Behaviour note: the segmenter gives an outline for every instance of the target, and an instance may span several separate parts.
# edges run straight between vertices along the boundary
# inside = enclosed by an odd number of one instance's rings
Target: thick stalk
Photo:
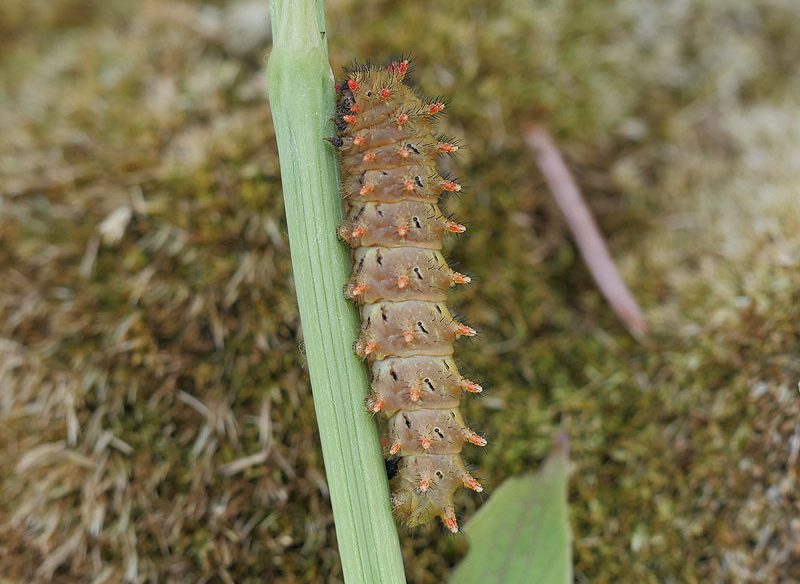
[[[331,121],[334,112],[333,79],[328,61],[322,0],[273,0],[270,4],[274,44],[268,63],[269,99],[277,138],[293,268],[312,389],[343,570],[347,584],[405,583],[402,560],[396,528],[390,509],[388,488],[374,420],[365,412],[364,401],[368,388],[365,366],[352,353],[358,326],[357,313],[342,295],[352,265],[347,249],[337,240],[336,229],[343,217],[334,149],[323,139],[334,134]]]

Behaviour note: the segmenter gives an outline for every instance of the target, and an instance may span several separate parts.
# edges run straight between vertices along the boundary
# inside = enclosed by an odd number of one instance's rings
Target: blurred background
[[[445,206],[471,228],[449,255],[476,283],[452,293],[452,304],[483,336],[459,349],[463,369],[487,388],[484,397],[466,401],[466,418],[489,437],[490,448],[465,453],[489,493],[511,474],[537,469],[562,427],[570,434],[572,463],[570,494],[576,582],[788,582],[800,580],[800,499],[798,493],[800,334],[800,4],[795,0],[613,0],[528,0],[408,2],[326,1],[330,53],[335,74],[354,59],[381,62],[410,50],[415,58],[414,81],[424,93],[453,98],[440,128],[468,145],[448,167],[466,187]],[[275,144],[263,74],[271,40],[267,1],[4,0],[0,10],[0,582],[339,582],[341,573],[295,303]],[[521,134],[534,121],[554,134],[651,326],[649,339],[633,341],[598,294]],[[410,583],[440,583],[465,552],[466,542],[433,525],[401,532]],[[462,523],[474,513],[479,499],[461,494]]]

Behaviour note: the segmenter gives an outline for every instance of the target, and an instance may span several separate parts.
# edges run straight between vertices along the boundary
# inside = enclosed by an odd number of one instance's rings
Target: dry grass
[[[794,0],[668,2],[548,0],[531,3],[445,0],[423,11],[415,3],[331,1],[327,11],[333,64],[414,50],[420,87],[454,97],[445,124],[469,146],[453,164],[468,188],[448,206],[473,227],[450,254],[477,280],[453,302],[484,335],[462,352],[465,368],[483,381],[488,395],[469,405],[468,418],[487,433],[494,448],[471,459],[490,492],[505,476],[537,466],[561,425],[570,431],[574,466],[571,497],[578,582],[780,582],[800,580],[800,502],[798,498],[800,334],[800,132],[797,77],[789,74],[800,56],[799,9]],[[269,42],[264,3],[198,4],[171,2],[14,2],[0,7],[0,468],[0,582],[319,582],[340,580],[335,539],[303,362],[280,196],[277,155],[265,99],[263,53]],[[645,347],[630,339],[601,300],[572,245],[523,144],[521,129],[534,119],[546,124],[558,139],[655,331]],[[437,583],[463,552],[463,542],[432,527],[403,533],[410,581]]]

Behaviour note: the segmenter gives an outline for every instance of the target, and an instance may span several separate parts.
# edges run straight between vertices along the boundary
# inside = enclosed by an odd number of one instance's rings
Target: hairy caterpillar
[[[444,302],[449,286],[470,282],[469,277],[451,270],[440,252],[445,234],[465,232],[465,227],[444,217],[437,204],[442,192],[461,190],[459,185],[438,175],[436,161],[441,154],[456,151],[457,145],[433,137],[430,120],[445,108],[442,102],[421,100],[403,81],[408,69],[408,59],[383,68],[365,67],[351,71],[337,89],[336,136],[330,140],[339,150],[346,218],[338,233],[353,250],[353,273],[344,293],[360,306],[362,325],[355,351],[371,365],[372,382],[367,408],[388,420],[388,465],[397,469],[391,481],[393,507],[396,515],[413,527],[438,515],[449,530],[458,531],[452,495],[460,485],[479,492],[483,489],[464,466],[460,452],[465,441],[483,447],[487,440],[466,426],[458,409],[462,392],[480,393],[481,386],[460,375],[452,357],[457,336],[475,336],[475,330],[454,320]]]

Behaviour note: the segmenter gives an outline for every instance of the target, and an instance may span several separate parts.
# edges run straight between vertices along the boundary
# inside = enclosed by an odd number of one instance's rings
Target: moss
[[[787,581],[799,579],[797,504],[798,435],[800,205],[796,193],[800,138],[791,65],[800,57],[796,2],[775,0],[740,5],[718,0],[690,3],[482,2],[444,0],[426,8],[395,2],[332,2],[328,8],[330,49],[336,68],[361,56],[379,60],[412,49],[420,88],[453,97],[444,124],[468,145],[450,165],[468,188],[447,206],[472,227],[449,254],[477,283],[457,293],[453,303],[483,334],[460,352],[465,371],[484,382],[486,395],[469,403],[466,416],[491,439],[491,449],[468,457],[489,492],[507,476],[537,467],[561,427],[570,432],[574,470],[571,492],[577,580],[597,582]],[[291,280],[275,148],[262,78],[266,10],[258,3],[200,5],[188,3],[37,3],[36,17],[23,26],[15,1],[2,8],[0,181],[0,549],[5,576],[22,581],[89,582],[106,570],[110,582],[134,573],[144,581],[316,582],[341,580]],[[555,133],[654,329],[643,346],[628,337],[597,294],[523,145],[519,129],[538,119]],[[402,533],[410,581],[439,582],[464,552],[464,543],[432,526]],[[477,505],[463,497],[464,516]]]

